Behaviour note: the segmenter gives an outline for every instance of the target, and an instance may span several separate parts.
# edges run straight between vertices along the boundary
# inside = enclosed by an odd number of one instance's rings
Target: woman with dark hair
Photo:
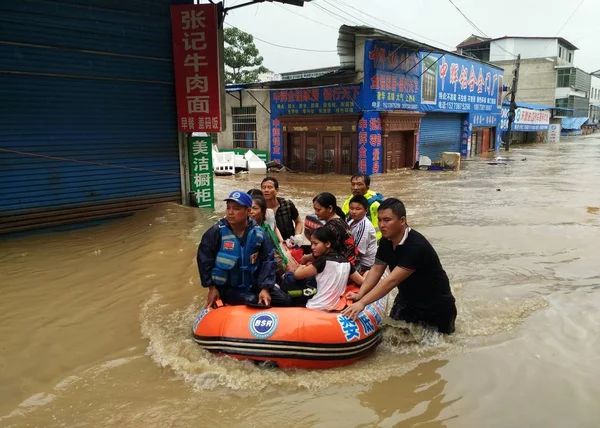
[[[266,208],[266,212],[263,216],[263,220],[269,224],[274,232],[277,238],[277,242],[280,246],[285,242],[276,224],[275,213],[271,208]],[[263,194],[261,190],[256,188],[250,189],[247,193],[252,197],[258,195],[262,196],[265,202],[265,208],[266,206],[266,199]]]
[[[277,265],[277,276],[278,282],[286,271],[294,270],[299,265],[282,246],[276,232],[266,220],[265,218],[267,213],[266,202],[262,194],[249,192],[252,198],[252,205],[250,211],[250,215],[263,230],[267,238],[268,243],[275,251],[275,258]]]
[[[311,237],[311,247],[312,255],[315,259],[311,265],[299,267],[294,273],[294,277],[297,281],[314,277],[316,282],[316,294],[306,301],[306,308],[324,310],[335,307],[339,302],[350,279],[360,286],[363,282],[363,278],[342,254],[335,249],[337,238],[332,229],[327,227],[322,227],[315,230]]]
[[[326,222],[323,227],[330,229],[334,234],[336,238],[333,244],[334,250],[346,257],[353,267],[356,265],[356,260],[358,253],[358,249],[355,244],[353,236],[349,227],[344,218],[345,216],[343,212],[337,205],[337,201],[334,195],[328,192],[323,192],[313,198],[313,206],[317,217],[322,221]],[[314,261],[313,255],[304,255],[301,260],[302,265]]]

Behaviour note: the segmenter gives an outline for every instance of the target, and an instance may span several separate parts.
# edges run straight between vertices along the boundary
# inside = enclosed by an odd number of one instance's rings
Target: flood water
[[[557,145],[514,146],[505,165],[489,165],[485,158],[465,162],[460,172],[404,171],[374,178],[372,188],[386,195],[399,197],[407,204],[409,224],[430,239],[450,277],[459,312],[456,334],[447,338],[413,327],[409,335],[394,324],[385,327],[384,342],[374,355],[350,367],[326,371],[280,371],[209,355],[190,339],[191,327],[206,294],[200,285],[195,260],[196,246],[204,230],[215,222],[224,209],[222,202],[215,214],[169,203],[93,228],[0,240],[0,427],[197,427],[201,426],[246,427],[288,426],[311,427],[598,427],[600,421],[600,135],[568,139]],[[303,215],[311,212],[311,197],[327,188],[343,200],[349,193],[349,177],[280,174],[281,196],[293,198]],[[220,200],[233,188],[247,189],[258,186],[261,176],[217,179],[215,192]]]

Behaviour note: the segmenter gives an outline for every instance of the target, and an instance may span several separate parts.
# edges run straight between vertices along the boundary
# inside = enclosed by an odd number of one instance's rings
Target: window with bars
[[[256,106],[249,106],[247,107],[232,107],[232,120],[233,146],[236,148],[257,148],[257,135],[256,112]]]
[[[421,93],[423,103],[435,103],[437,100],[437,84],[438,64],[435,59],[431,58],[425,58],[423,61],[423,69],[424,73],[422,77],[422,95]]]

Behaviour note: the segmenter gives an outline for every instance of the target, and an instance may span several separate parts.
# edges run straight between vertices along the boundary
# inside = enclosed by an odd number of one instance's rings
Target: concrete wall
[[[521,54],[521,59],[527,59],[551,57],[558,57],[558,44],[556,39],[527,39],[509,38],[492,42],[490,48],[490,62],[515,60],[513,55]]]
[[[555,69],[556,61],[549,61],[545,59],[526,59],[521,61],[517,97],[517,101],[522,101],[532,103],[555,106],[555,92],[557,75]],[[512,84],[512,75],[514,68],[514,58],[509,61],[495,61],[494,64],[504,68],[504,84],[510,87]]]
[[[594,103],[595,104],[600,104],[600,77],[592,76],[591,77],[591,85],[590,98],[590,102]]]
[[[578,97],[587,98],[588,94],[588,92],[578,91],[571,88],[556,88],[555,94],[555,98],[558,99],[562,98],[566,98],[570,96]]]
[[[270,91],[265,89],[251,90],[251,94],[258,100],[258,102],[245,90],[226,93],[226,131],[217,134],[218,148],[233,148],[233,135],[232,112],[232,107],[239,107],[256,106],[257,142],[257,150],[269,150],[270,140],[270,115],[266,110],[270,110]],[[265,110],[261,104],[268,109]]]
[[[600,78],[592,75],[591,80],[590,103],[590,118],[595,121],[600,121]]]

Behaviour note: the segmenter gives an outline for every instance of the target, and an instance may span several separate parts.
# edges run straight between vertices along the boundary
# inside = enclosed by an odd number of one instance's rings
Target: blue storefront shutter
[[[21,0],[4,2],[0,6],[0,157],[0,233],[119,216],[162,201],[181,201],[179,155],[173,75],[170,17],[168,0],[125,1],[107,0]]]
[[[460,152],[461,138],[461,121],[464,115],[458,114],[428,113],[421,119],[419,142],[419,156],[427,156],[433,161],[437,160],[442,152]]]

